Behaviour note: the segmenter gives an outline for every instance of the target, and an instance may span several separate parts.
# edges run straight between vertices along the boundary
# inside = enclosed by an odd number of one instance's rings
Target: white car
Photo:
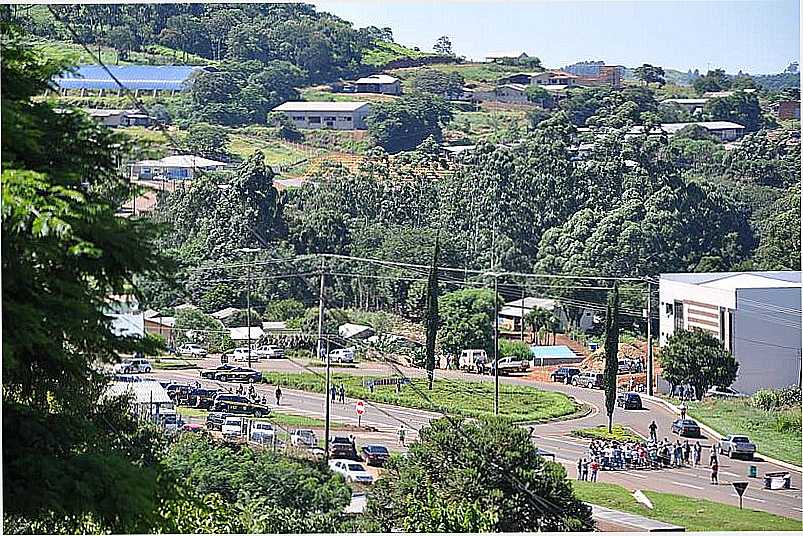
[[[312,430],[299,429],[292,432],[290,436],[290,444],[295,447],[302,448],[313,448],[317,446],[317,438]]]
[[[757,449],[756,445],[746,436],[740,435],[728,435],[721,440],[720,445],[720,453],[727,456],[732,459],[738,456],[743,456],[748,460],[752,460]]]
[[[743,394],[736,390],[729,387],[725,387],[713,386],[706,391],[705,396],[708,397],[738,398],[746,398],[748,395]]]
[[[331,362],[342,363],[354,363],[354,348],[345,348],[343,349],[338,349],[334,350],[329,353],[329,358]]]
[[[284,349],[278,346],[274,345],[266,345],[256,348],[256,354],[261,358],[267,359],[276,358],[280,358],[284,357]]]
[[[235,349],[230,353],[232,361],[247,362],[249,357],[249,351],[247,347],[239,347]],[[251,361],[257,361],[259,358],[257,353],[252,350],[250,354]]]
[[[114,372],[117,374],[144,373],[150,373],[152,369],[150,362],[147,359],[135,358],[125,359],[120,363],[114,364]]]
[[[265,445],[269,445],[273,444],[276,438],[275,431],[270,423],[256,421],[252,423],[250,435],[250,441],[253,442]]]
[[[334,459],[329,461],[329,466],[331,470],[344,476],[348,483],[373,484],[373,476],[367,472],[364,466],[360,463],[351,460],[341,459]]]
[[[177,354],[181,356],[185,356],[201,358],[207,356],[207,351],[200,346],[196,344],[185,344],[177,348]]]
[[[220,430],[224,439],[237,439],[243,435],[243,417],[227,416],[224,420]]]

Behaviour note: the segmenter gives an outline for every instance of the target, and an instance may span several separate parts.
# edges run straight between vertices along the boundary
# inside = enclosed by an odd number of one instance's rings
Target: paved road
[[[729,482],[741,480],[750,482],[743,501],[746,507],[803,519],[801,504],[801,473],[792,471],[792,490],[764,490],[761,479],[747,478],[749,465],[756,465],[760,476],[767,472],[785,469],[759,459],[749,462],[720,457],[720,486],[710,484],[710,472],[705,468],[666,469],[658,471],[601,471],[598,480],[620,484],[628,488],[660,491],[738,505],[738,497]],[[570,477],[576,476],[576,460],[587,454],[588,441],[567,435],[573,430],[607,423],[604,407],[604,393],[600,390],[592,390],[553,383],[543,383],[520,377],[503,377],[502,382],[535,386],[547,390],[562,392],[591,407],[591,413],[583,418],[534,426],[534,440],[538,446],[556,454],[556,459],[565,466]],[[437,413],[370,403],[361,423],[376,429],[375,434],[354,434],[362,440],[383,440],[390,446],[395,446],[395,435],[402,421],[411,429],[407,436],[411,440],[415,438],[415,432],[433,418],[439,417]],[[646,437],[652,420],[657,421],[659,438],[675,438],[670,432],[671,422],[678,417],[661,404],[645,400],[645,409],[640,411],[616,409],[614,422],[627,426]],[[283,389],[282,405],[292,409],[293,413],[322,417],[324,413],[324,398],[321,394]],[[360,375],[394,376],[394,371],[384,363],[370,362],[355,368],[334,368],[338,372]],[[355,400],[348,399],[345,405],[331,404],[332,420],[357,425],[354,409]],[[254,365],[260,370],[300,372],[299,366],[287,360],[269,360]],[[155,374],[161,377],[194,381],[199,379],[197,370],[161,371]],[[437,376],[476,381],[493,381],[491,377],[454,371],[436,371]],[[707,463],[712,439],[703,437],[703,463]],[[411,377],[422,377],[425,373],[421,369],[401,368],[404,374]],[[258,387],[260,394],[267,394],[274,401],[272,387]],[[201,366],[216,366],[219,362],[214,358],[206,358]]]

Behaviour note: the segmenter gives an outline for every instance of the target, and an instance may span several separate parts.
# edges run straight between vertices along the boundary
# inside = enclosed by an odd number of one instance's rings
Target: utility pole
[[[499,333],[498,316],[499,312],[498,307],[498,274],[494,274],[494,385],[494,414],[499,415],[499,343],[498,339]]]
[[[521,303],[520,314],[521,312],[520,321],[520,338],[521,342],[524,342],[524,329],[525,315],[524,311],[525,307],[524,308],[525,301],[526,283],[522,286]]]
[[[324,439],[325,449],[325,457],[328,462],[329,456],[330,416],[330,385],[331,381],[330,368],[330,360],[329,353],[326,351],[326,384],[324,396],[325,400],[325,435]],[[325,277],[323,269],[323,260],[322,258],[320,276],[319,299],[318,324],[318,339],[317,346],[318,357],[319,359],[323,348],[323,342],[322,338],[323,332],[324,300],[324,291]]]
[[[250,301],[252,284],[251,271],[251,265],[249,262],[247,269],[248,276],[247,299],[247,317],[248,349],[248,368],[251,368],[252,365],[251,358],[251,310]]]
[[[649,396],[653,396],[654,375],[653,362],[652,322],[651,307],[651,284],[649,280],[647,282],[647,393]]]

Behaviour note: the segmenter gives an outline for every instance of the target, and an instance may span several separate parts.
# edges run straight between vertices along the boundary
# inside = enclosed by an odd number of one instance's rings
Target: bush
[[[803,424],[800,411],[796,411],[789,411],[778,414],[775,421],[775,427],[778,432],[785,433],[791,433],[800,436]]]
[[[612,426],[612,433],[607,432],[607,427],[603,425],[595,427],[576,430],[572,431],[570,435],[577,437],[589,439],[627,441],[632,441],[643,442],[643,439],[630,429],[619,424]]]
[[[766,411],[771,411],[784,408],[800,406],[801,402],[801,391],[799,387],[795,386],[788,386],[780,389],[763,389],[756,392],[750,399],[750,404]]]
[[[499,342],[500,357],[514,357],[523,360],[528,360],[532,359],[532,353],[529,345],[521,341],[501,340]]]

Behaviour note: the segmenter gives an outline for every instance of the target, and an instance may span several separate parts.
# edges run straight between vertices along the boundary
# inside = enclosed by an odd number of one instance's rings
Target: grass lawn
[[[749,405],[746,399],[705,399],[701,402],[693,401],[687,403],[689,415],[725,435],[732,433],[748,435],[757,445],[759,453],[801,466],[801,408],[769,412]],[[672,400],[674,404],[679,404],[680,400]]]
[[[458,131],[468,136],[483,137],[488,137],[493,135],[499,131],[517,124],[521,128],[525,128],[527,124],[526,113],[519,110],[507,110],[505,111],[479,111],[473,112],[457,111],[453,113],[453,117],[448,126],[449,130]]]
[[[377,67],[381,67],[390,62],[398,59],[407,58],[417,59],[425,56],[432,55],[432,53],[417,51],[399,44],[381,41],[376,41],[372,47],[363,51],[362,58],[362,63]]]
[[[273,410],[267,418],[263,419],[280,426],[296,428],[323,428],[325,425],[325,421],[318,418],[282,412]],[[181,406],[178,410],[179,414],[188,417],[206,418],[208,414],[207,410]],[[333,420],[331,424],[333,428],[344,428],[345,424]]]
[[[613,484],[572,480],[576,496],[582,500],[594,504],[640,515],[653,519],[682,526],[689,531],[760,531],[773,530],[800,531],[803,527],[800,521],[764,512],[749,509],[739,510],[738,505],[728,505],[703,499],[692,498],[671,494],[642,490],[654,505],[654,509],[650,510],[636,501],[626,488]]]
[[[519,66],[510,66],[487,63],[465,63],[461,64],[434,64],[424,67],[419,67],[396,69],[388,72],[393,75],[403,80],[411,80],[420,69],[429,68],[448,73],[453,72],[459,72],[464,78],[467,83],[495,83],[496,80],[506,75],[523,71],[526,72],[526,68]]]
[[[571,433],[572,436],[590,439],[615,440],[622,441],[642,441],[644,439],[630,429],[619,424],[612,426],[612,432],[608,433],[607,426],[602,425],[596,427],[573,430]]]
[[[269,165],[285,165],[299,161],[316,153],[303,151],[298,146],[279,140],[266,140],[238,132],[230,134],[230,142],[228,146],[229,152],[243,159],[245,159],[255,152],[260,150],[265,156],[265,162]]]
[[[410,386],[403,387],[400,394],[396,393],[394,386],[378,386],[371,392],[363,386],[363,381],[371,378],[338,373],[334,373],[331,378],[334,385],[344,384],[349,397],[413,408],[436,411],[469,417],[493,416],[494,385],[490,382],[482,382],[436,379],[433,391],[427,391],[426,379],[412,379],[414,385],[430,399],[432,403],[424,399]],[[580,406],[564,394],[539,390],[528,386],[500,384],[500,414],[516,422],[543,422],[568,416],[580,410]],[[325,379],[312,373],[295,373],[267,372],[262,374],[268,383],[307,391],[324,392]]]
[[[152,359],[151,363],[154,369],[160,370],[181,369],[197,369],[198,367],[197,363],[192,362],[184,358],[176,357],[160,357]]]

